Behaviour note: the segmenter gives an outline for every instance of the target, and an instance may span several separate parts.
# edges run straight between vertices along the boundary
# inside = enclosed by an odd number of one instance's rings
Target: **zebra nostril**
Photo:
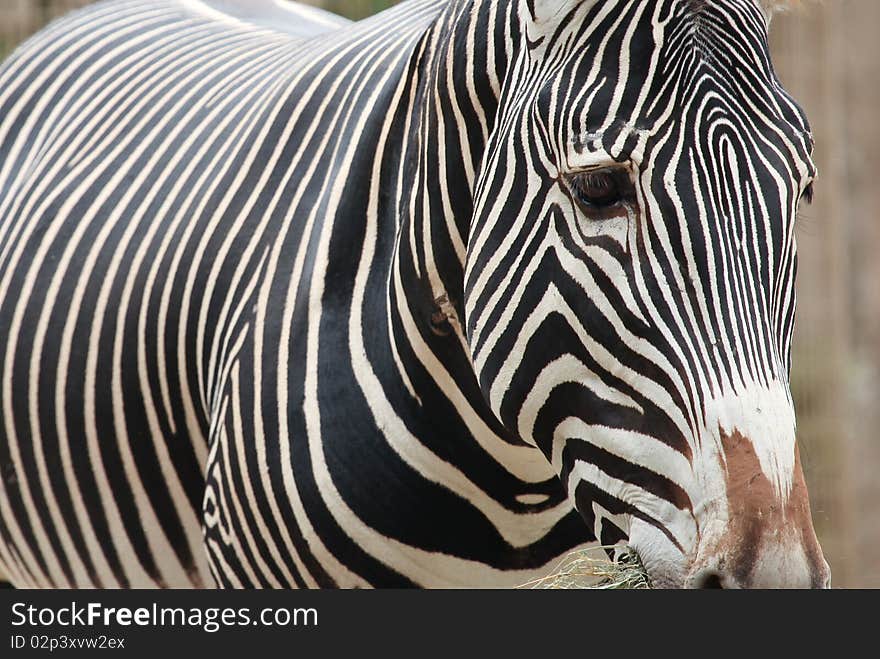
[[[693,578],[691,586],[694,589],[723,589],[725,588],[722,574],[715,570],[709,569],[701,572]]]

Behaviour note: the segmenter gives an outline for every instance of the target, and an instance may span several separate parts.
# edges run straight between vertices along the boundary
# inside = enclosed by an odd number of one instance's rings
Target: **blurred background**
[[[880,171],[880,37],[880,0],[822,0],[804,3],[799,10],[776,16],[771,29],[771,44],[778,75],[791,93],[804,105],[813,126],[819,175],[814,205],[804,208],[797,235],[800,256],[798,318],[795,335],[792,381],[797,410],[801,454],[811,495],[815,523],[837,587],[880,588],[880,184],[870,179]],[[91,0],[0,0],[0,58],[53,18]],[[309,0],[314,4],[356,20],[395,4],[392,0]]]

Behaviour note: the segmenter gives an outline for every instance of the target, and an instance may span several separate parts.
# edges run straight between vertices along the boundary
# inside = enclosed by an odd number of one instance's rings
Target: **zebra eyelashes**
[[[615,214],[621,207],[635,199],[634,187],[627,170],[622,167],[611,167],[574,173],[565,178],[576,202],[587,215],[604,217],[610,214]]]
[[[810,182],[805,188],[801,196],[801,201],[808,204],[812,204],[814,199],[814,182]]]

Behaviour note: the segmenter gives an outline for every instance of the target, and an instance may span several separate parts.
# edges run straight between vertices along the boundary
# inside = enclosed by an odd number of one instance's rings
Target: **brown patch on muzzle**
[[[800,546],[803,550],[813,588],[823,585],[827,578],[827,568],[813,528],[808,494],[802,471],[797,445],[795,448],[795,461],[791,490],[787,498],[782,502],[762,469],[752,442],[737,431],[729,435],[722,431],[721,438],[724,455],[723,467],[725,472],[729,518],[727,531],[717,550],[724,557],[725,569],[741,586],[766,585],[753,583],[761,559],[768,551],[768,547]]]

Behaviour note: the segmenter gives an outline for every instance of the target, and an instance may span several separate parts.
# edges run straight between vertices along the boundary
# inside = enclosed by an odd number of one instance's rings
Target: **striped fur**
[[[508,585],[525,582],[579,544],[632,542],[659,585],[682,585],[715,561],[743,555],[735,510],[797,509],[796,535],[813,584],[827,579],[800,486],[788,376],[794,309],[794,214],[813,173],[806,119],[777,82],[768,58],[765,15],[755,0],[413,0],[356,25],[292,3],[265,0],[245,6],[222,0],[110,0],[56,22],[21,47],[0,70],[0,565],[18,586],[413,586]],[[583,207],[574,197],[572,180],[598,167],[628,171],[635,197],[609,214]],[[767,480],[757,503],[734,487],[743,469]],[[760,573],[746,558],[737,558],[742,585]],[[767,534],[751,528],[755,549]]]

